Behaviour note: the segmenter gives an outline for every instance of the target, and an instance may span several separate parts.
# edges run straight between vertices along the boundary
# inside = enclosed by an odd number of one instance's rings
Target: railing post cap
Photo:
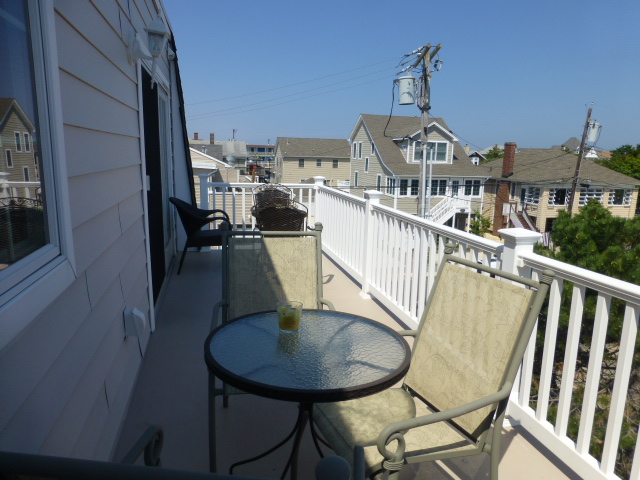
[[[320,184],[323,185],[325,180],[326,180],[326,177],[322,176],[315,176],[311,178],[313,178],[316,184]]]
[[[375,190],[365,190],[364,193],[366,199],[376,200],[380,200],[381,197],[382,199],[383,194],[382,192]]]
[[[522,228],[508,228],[506,229],[500,229],[498,232],[501,238],[505,241],[505,245],[535,245],[542,237],[541,233],[536,232]]]

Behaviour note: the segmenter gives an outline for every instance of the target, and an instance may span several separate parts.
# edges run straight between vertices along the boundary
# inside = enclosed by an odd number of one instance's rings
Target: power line
[[[235,107],[219,110],[218,111],[192,115],[187,118],[200,118],[205,117],[211,114],[219,114],[223,112],[232,111],[238,109],[245,108],[278,100],[290,97],[304,94],[310,92],[330,87],[331,86],[349,82],[360,78],[377,74],[389,69],[384,69],[369,73],[360,77],[352,78],[317,87],[299,92],[286,95],[269,99]]]
[[[366,68],[388,62],[403,57],[394,57],[389,59],[348,70],[308,80],[298,82],[260,91],[216,99],[199,102],[189,103],[185,104],[185,106],[197,105],[245,97],[248,96],[260,94],[295,86],[341,75]]]

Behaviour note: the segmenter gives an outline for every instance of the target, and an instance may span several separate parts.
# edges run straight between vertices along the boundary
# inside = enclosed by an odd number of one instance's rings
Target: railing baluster
[[[561,303],[561,298],[563,283],[561,280],[554,280],[550,289],[546,331],[543,352],[542,368],[541,368],[536,415],[539,421],[543,422],[547,420],[547,413],[549,402],[551,384],[553,377],[554,361],[557,339],[557,335]]]
[[[577,443],[576,447],[578,452],[583,455],[587,455],[589,452],[594,417],[598,395],[600,376],[605,345],[608,321],[608,316],[611,300],[611,296],[599,293],[597,303],[593,335],[591,342],[587,378],[584,393]]]
[[[573,394],[573,387],[575,379],[577,355],[578,353],[583,311],[586,292],[586,287],[582,286],[574,285],[573,290],[565,352],[557,415],[555,431],[557,435],[562,437],[566,436],[567,428],[571,412],[571,401]]]

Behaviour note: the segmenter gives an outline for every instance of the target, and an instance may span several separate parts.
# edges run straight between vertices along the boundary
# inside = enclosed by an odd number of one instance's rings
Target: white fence
[[[640,311],[640,286],[618,280],[534,254],[533,246],[542,235],[523,229],[507,229],[501,232],[505,244],[484,239],[459,230],[439,225],[379,204],[379,192],[367,192],[366,199],[316,184],[312,185],[289,185],[309,208],[314,220],[323,223],[323,251],[362,285],[362,295],[372,295],[410,328],[416,327],[447,239],[459,244],[458,254],[482,263],[490,262],[499,268],[536,278],[547,268],[556,272],[545,316],[539,319],[540,332],[534,332],[521,369],[520,380],[513,392],[508,412],[513,422],[519,423],[583,478],[618,479],[619,468],[627,468],[622,477],[640,480],[640,448],[629,449],[626,437],[625,467],[618,461],[621,432],[628,436],[637,433],[638,411],[634,404],[640,402],[640,381],[636,372],[632,372]],[[256,186],[251,184],[208,184],[210,188],[223,190],[211,195],[218,208],[242,206],[237,215],[245,217],[251,203],[247,189]],[[607,326],[622,324],[621,330]],[[593,454],[594,444],[599,453]]]

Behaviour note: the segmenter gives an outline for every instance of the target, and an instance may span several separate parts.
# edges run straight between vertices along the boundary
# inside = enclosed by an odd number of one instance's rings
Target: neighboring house
[[[484,155],[481,151],[475,150],[468,154],[470,161],[475,165],[479,165],[487,160],[485,154]]]
[[[549,232],[560,211],[567,210],[577,158],[575,154],[552,149],[526,149],[518,152],[516,144],[506,143],[504,157],[484,164],[492,170],[492,186],[487,185],[487,189],[497,193],[500,185],[503,185],[504,196],[498,195],[494,225],[494,231],[510,224],[527,228],[527,216],[535,228],[541,232]],[[597,199],[616,216],[630,218],[634,216],[638,199],[638,188],[640,181],[597,164],[589,158],[584,158],[581,164],[578,186],[572,210],[575,213],[591,199]],[[501,205],[510,203],[521,213],[525,213],[525,218],[517,218],[509,207],[502,209]]]
[[[212,182],[219,182],[236,183],[240,182],[239,171],[232,166],[213,157],[205,154],[190,146],[191,161],[193,173],[196,200],[198,205],[200,204],[200,175],[205,174],[208,176],[208,180]]]
[[[40,193],[40,177],[36,151],[37,145],[34,138],[35,128],[33,122],[20,106],[16,98],[0,98],[0,198],[13,197],[35,199]]]
[[[253,145],[247,144],[247,154],[252,157],[260,161],[269,160],[275,155],[275,145]]]
[[[199,134],[196,132],[193,139],[189,139],[189,147],[216,159],[223,159],[223,154],[222,145],[216,144],[215,139],[215,134],[211,132],[209,141],[199,138]]]
[[[279,137],[276,144],[275,157],[275,165],[273,169],[274,176],[271,183],[304,183],[313,182],[313,177],[320,176],[325,178],[325,184],[333,187],[344,186],[344,182],[349,181],[350,167],[350,152],[348,140],[342,139],[328,139]]]
[[[420,117],[409,117],[361,114],[349,138],[351,146],[351,193],[362,196],[364,190],[378,190],[384,193],[380,203],[413,214],[420,214],[420,180],[422,160],[421,121]],[[431,168],[431,212],[428,216],[431,220],[452,225],[458,228],[464,228],[471,212],[485,210],[487,203],[484,198],[484,183],[490,176],[488,169],[473,164],[456,137],[442,118],[430,118],[428,128],[427,172]]]
[[[128,57],[128,45],[147,42],[146,28],[157,18],[168,27],[162,2],[140,0],[87,2],[13,0],[0,3],[0,97],[15,100],[3,101],[2,116],[20,136],[22,154],[26,154],[25,133],[32,150],[36,150],[44,208],[39,236],[43,241],[0,266],[0,450],[105,460],[110,458],[155,321],[155,306],[161,301],[165,276],[172,266],[176,243],[183,244],[184,238],[176,239],[175,212],[167,199],[173,195],[193,202],[185,125],[177,59],[164,48],[156,62]],[[14,168],[19,162],[34,163],[33,151],[20,160],[13,132],[9,138],[2,136],[2,158],[11,149]],[[123,313],[137,308],[142,321],[135,335],[125,333]],[[6,240],[17,231],[3,223],[0,238]],[[168,29],[171,49],[177,51]],[[30,175],[39,178],[30,164]]]
[[[555,145],[550,148],[555,149],[559,149],[564,150],[568,152],[577,154],[579,151],[581,142],[577,137],[572,137],[566,141],[561,145]]]

